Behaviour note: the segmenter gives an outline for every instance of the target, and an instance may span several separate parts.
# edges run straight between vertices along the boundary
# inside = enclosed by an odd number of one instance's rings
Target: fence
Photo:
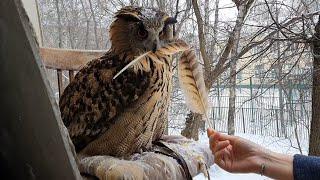
[[[279,96],[279,90],[275,87],[267,90],[265,88],[258,91],[265,91],[261,96],[257,91],[253,93],[251,88],[237,88],[237,94],[241,94],[236,97],[235,129],[236,132],[241,133],[248,133],[261,135],[265,136],[286,137],[296,134],[301,139],[307,140],[309,136],[309,131],[311,115],[311,96],[308,89],[289,89],[288,94],[285,90],[281,100]],[[211,96],[211,101],[213,106],[210,111],[210,118],[214,124],[214,128],[219,131],[227,132],[228,128],[227,124],[228,114],[228,106],[229,102],[228,89],[220,89],[218,92]],[[284,104],[282,110],[280,104],[280,103]]]
[[[282,137],[297,137],[301,140],[308,142],[311,116],[311,93],[310,89],[304,86],[299,86],[283,89],[281,94],[279,88],[275,86],[271,88],[258,88],[254,86],[237,86],[236,90],[236,94],[235,129],[235,133],[248,133],[265,136]],[[215,91],[210,94],[210,105],[209,118],[215,129],[222,132],[228,132],[228,127],[229,93],[229,89],[224,87],[219,88],[215,87]],[[169,115],[169,129],[173,129],[173,133],[179,129],[183,128],[185,121],[185,117],[188,111],[188,109],[183,101],[179,100],[172,104]]]

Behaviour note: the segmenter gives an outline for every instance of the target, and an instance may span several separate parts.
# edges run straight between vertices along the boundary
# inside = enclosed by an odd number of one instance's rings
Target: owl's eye
[[[142,26],[140,29],[139,27],[137,34],[140,39],[144,39],[147,38],[148,34],[148,33]]]

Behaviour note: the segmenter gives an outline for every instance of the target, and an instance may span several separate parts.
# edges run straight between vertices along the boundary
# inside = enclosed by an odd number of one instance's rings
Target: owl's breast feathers
[[[81,150],[91,142],[98,138],[115,124],[118,116],[125,112],[127,108],[131,108],[136,105],[136,102],[144,96],[146,91],[155,85],[161,78],[161,84],[163,84],[162,78],[159,73],[164,71],[163,69],[159,70],[155,70],[156,67],[151,62],[150,71],[134,71],[131,69],[124,71],[120,76],[113,80],[114,75],[122,69],[125,65],[119,57],[109,52],[102,57],[98,59],[93,60],[80,70],[70,84],[67,86],[62,95],[59,102],[62,118],[64,123],[68,129],[71,138],[75,146],[77,151]],[[159,91],[159,87],[155,89]]]

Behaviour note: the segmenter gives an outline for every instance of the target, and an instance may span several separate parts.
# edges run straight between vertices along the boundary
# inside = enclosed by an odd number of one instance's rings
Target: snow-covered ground
[[[276,152],[287,154],[298,154],[301,152],[297,149],[292,147],[296,147],[295,141],[282,138],[279,138],[267,136],[263,136],[248,134],[236,134],[236,135],[244,138],[254,142],[264,147]],[[214,165],[210,167],[210,171],[209,171],[211,179],[218,180],[260,180],[269,179],[269,178],[255,174],[235,174],[229,173],[220,168],[216,165]],[[208,139],[205,134],[201,134],[199,142],[208,144]],[[307,149],[308,145],[305,141],[302,144],[302,150],[303,154],[307,155]],[[193,179],[197,180],[201,180],[205,179],[204,175],[200,174]]]

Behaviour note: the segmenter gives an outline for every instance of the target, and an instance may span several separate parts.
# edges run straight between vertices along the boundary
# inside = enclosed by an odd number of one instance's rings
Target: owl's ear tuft
[[[123,20],[136,22],[138,21],[142,21],[141,20],[139,16],[141,9],[141,7],[127,6],[122,8],[117,12],[116,11],[115,17],[118,18],[125,19]]]
[[[137,22],[141,21],[139,17],[136,15],[132,13],[124,13],[122,14],[117,14],[116,17],[119,18],[123,19],[127,21]]]

